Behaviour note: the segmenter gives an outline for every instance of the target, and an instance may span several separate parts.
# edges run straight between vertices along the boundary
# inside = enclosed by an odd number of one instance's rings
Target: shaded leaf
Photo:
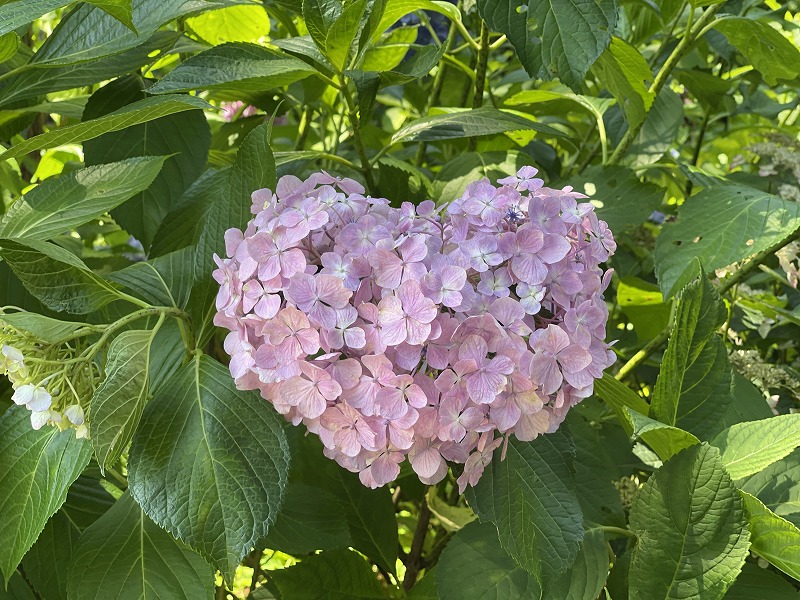
[[[795,525],[773,513],[758,499],[744,491],[739,491],[749,518],[752,550],[775,566],[795,579],[800,579],[800,530]]]
[[[177,538],[187,543],[221,570],[227,580],[232,581],[234,571],[245,554],[266,535],[282,504],[288,469],[288,450],[280,419],[273,411],[267,410],[256,393],[237,390],[227,369],[209,357],[201,355],[196,357],[161,388],[147,407],[132,442],[128,463],[130,491],[150,518]]]
[[[761,72],[768,84],[774,86],[781,80],[789,81],[800,75],[800,51],[786,38],[777,30],[770,26],[767,22],[744,17],[727,17],[716,23],[715,28],[723,34],[733,46],[737,48],[757,70]]]
[[[721,598],[736,578],[748,554],[749,540],[742,503],[734,486],[722,465],[716,448],[703,444],[693,446],[674,456],[645,483],[634,500],[630,516],[630,525],[638,539],[633,552],[629,575],[631,597],[682,599],[696,597],[712,600]]]
[[[0,416],[0,513],[7,520],[0,532],[0,570],[7,584],[25,554],[34,543],[44,528],[48,520],[66,500],[68,488],[78,476],[89,461],[91,454],[91,445],[88,441],[76,439],[73,430],[60,432],[57,428],[48,426],[36,431],[31,428],[30,413],[25,407],[13,407]]]

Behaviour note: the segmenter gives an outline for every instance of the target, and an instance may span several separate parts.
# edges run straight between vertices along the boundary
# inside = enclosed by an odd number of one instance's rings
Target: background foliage
[[[0,319],[51,344],[90,327],[107,379],[94,391],[89,442],[53,428],[32,431],[25,408],[12,406],[6,382],[0,382],[0,573],[0,599],[158,598],[349,599],[678,598],[797,599],[800,575],[800,366],[796,341],[800,332],[795,239],[800,231],[800,59],[797,2],[678,0],[463,0],[457,4],[432,0],[116,0],[0,0],[0,303],[32,312],[3,315]],[[476,178],[506,176],[524,164],[536,165],[551,185],[569,185],[590,195],[619,242],[609,296],[610,334],[620,361],[557,433],[526,443],[512,441],[504,461],[497,455],[478,486],[459,498],[453,477],[428,490],[409,471],[388,488],[371,490],[322,455],[320,446],[284,424],[256,395],[234,389],[211,318],[216,290],[209,276],[226,229],[247,224],[251,190],[274,185],[277,175],[325,170],[362,180],[372,194],[410,201],[454,199]]]

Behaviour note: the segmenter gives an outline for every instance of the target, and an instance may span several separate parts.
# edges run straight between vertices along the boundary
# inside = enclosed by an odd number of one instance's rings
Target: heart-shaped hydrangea
[[[430,485],[447,475],[447,461],[465,464],[459,488],[477,483],[494,450],[511,434],[524,441],[557,429],[570,407],[591,394],[594,381],[616,360],[605,339],[607,311],[602,295],[611,277],[598,266],[617,248],[610,231],[579,192],[546,188],[531,166],[492,185],[486,178],[469,185],[463,196],[447,205],[402,203],[398,209],[385,199],[366,196],[360,183],[318,172],[304,181],[290,175],[280,179],[275,193],[266,189],[253,192],[253,218],[244,232],[233,228],[225,233],[227,260],[214,257],[219,267],[213,274],[220,285],[215,323],[231,331],[225,341],[231,372],[239,389],[256,389],[286,418],[320,436],[327,456],[359,475],[364,485],[379,487],[395,479],[406,456],[421,480]]]

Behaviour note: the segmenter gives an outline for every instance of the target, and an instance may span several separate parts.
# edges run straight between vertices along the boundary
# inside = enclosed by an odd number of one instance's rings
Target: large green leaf
[[[0,35],[10,32],[39,18],[50,12],[70,4],[71,0],[18,0],[0,6]],[[129,27],[132,27],[131,14],[131,0],[88,0],[89,4],[93,4]]]
[[[758,498],[773,512],[800,527],[800,448],[784,458],[773,463],[758,473],[737,482],[740,489]]]
[[[498,528],[501,545],[524,568],[545,583],[566,570],[574,563],[584,533],[581,510],[575,490],[574,445],[566,428],[562,427],[556,433],[540,436],[532,442],[510,441],[503,460],[500,452],[496,452],[491,463],[470,496],[470,503],[482,521],[493,521]]]
[[[501,2],[494,0],[478,0],[477,5],[480,15],[492,29],[506,33],[524,67],[531,76],[546,78],[556,77],[576,91],[581,89],[586,72],[609,44],[617,19],[617,5],[613,0],[575,0],[542,2],[535,0],[512,0]]]
[[[30,586],[19,572],[15,571],[7,583],[7,590],[5,586],[0,586],[0,600],[39,600]]]
[[[560,576],[547,591],[548,597],[566,600],[595,600],[599,597],[607,579],[609,570],[609,557],[604,532],[600,527],[588,526],[575,562],[571,569]]]
[[[36,540],[50,518],[65,501],[69,487],[87,464],[91,455],[91,445],[88,441],[76,439],[73,430],[60,432],[57,428],[48,426],[38,431],[32,429],[29,418],[31,413],[24,407],[13,407],[0,416],[0,512],[6,521],[0,532],[0,570],[7,584],[25,554]]]
[[[296,599],[313,600],[384,600],[387,596],[369,564],[355,552],[344,549],[324,551],[320,554],[308,556],[298,564],[287,569],[275,570],[270,573],[270,580],[280,592],[280,597],[286,600]]]
[[[107,276],[109,280],[122,284],[134,295],[156,305],[167,306],[183,309],[187,305],[194,280],[194,261],[195,251],[194,247],[188,247],[145,261],[139,262]]]
[[[319,441],[295,433],[292,449],[292,480],[324,489],[334,494],[342,508],[348,524],[353,547],[381,566],[386,571],[395,572],[398,546],[398,532],[391,495],[388,488],[369,489],[362,484],[356,474],[345,470],[322,454],[323,448]]]
[[[368,7],[368,0],[356,0],[347,4],[339,17],[335,20],[327,31],[325,43],[325,54],[336,69],[340,71],[346,68],[357,49],[357,42],[369,16]]]
[[[33,63],[40,65],[47,64],[58,64],[63,65],[94,60],[122,52],[140,45],[164,24],[179,17],[228,5],[227,0],[131,0],[132,21],[135,31],[104,11],[89,4],[78,5],[64,17],[34,56]]]
[[[755,474],[771,464],[787,456],[800,445],[800,414],[788,414],[753,422],[738,423],[722,431],[711,443],[720,449],[722,461],[730,476],[736,480]]]
[[[387,2],[384,10],[378,23],[375,27],[372,37],[373,43],[388,29],[404,16],[418,10],[433,11],[448,17],[452,21],[461,21],[461,13],[456,6],[449,2],[438,0],[392,0]]]
[[[208,108],[208,103],[196,97],[183,95],[171,95],[146,98],[125,106],[102,117],[88,121],[55,129],[28,139],[12,147],[0,155],[0,160],[19,157],[35,150],[51,148],[65,144],[80,142],[96,138],[106,133],[117,131],[166,116],[185,111]]]
[[[637,341],[643,345],[658,335],[662,330],[668,326],[671,310],[671,303],[664,301],[660,288],[654,284],[634,276],[621,277],[617,285],[616,300],[620,308],[633,326]]]
[[[171,71],[148,91],[156,94],[197,90],[224,90],[234,92],[260,92],[287,85],[315,73],[314,69],[304,62],[291,56],[255,44],[239,43],[227,43],[208,50],[188,59]]]
[[[749,187],[735,186],[723,186],[705,189],[689,199],[679,208],[677,220],[665,226],[657,239],[654,256],[659,283],[666,297],[674,295],[693,275],[690,267],[693,258],[697,258],[708,272],[733,264],[770,247],[800,228],[800,205]]]
[[[434,184],[434,198],[438,201],[443,203],[461,197],[469,184],[474,181],[485,177],[493,181],[508,176],[509,172],[516,172],[531,161],[529,157],[516,151],[507,152],[490,152],[484,153],[472,152],[460,153],[442,166],[436,177]]]
[[[625,429],[626,433],[631,434],[633,430],[626,408],[629,408],[641,414],[647,414],[651,406],[631,389],[608,373],[604,373],[602,378],[596,381],[594,389],[596,395],[602,399],[610,405],[617,415],[620,423]]]
[[[279,511],[286,485],[288,465],[288,449],[279,416],[254,393],[237,390],[227,368],[205,355],[198,355],[162,387],[147,407],[132,442],[128,463],[130,488],[134,497],[156,523],[191,546],[215,565],[231,582],[235,570],[244,555],[267,534]]]
[[[515,114],[489,107],[468,110],[465,109],[418,119],[404,126],[392,136],[391,143],[418,141],[437,141],[503,133],[513,131],[530,130],[549,135],[562,137],[562,133],[548,126]]]
[[[119,298],[118,292],[112,285],[93,272],[76,256],[60,247],[48,242],[10,240],[0,239],[0,253],[28,291],[50,309],[78,314],[90,313]]]
[[[649,85],[652,81],[653,74],[645,59],[636,48],[619,38],[613,37],[609,46],[599,57],[596,67],[596,72],[601,81],[617,101],[623,112],[630,127],[638,127],[644,120],[653,102],[655,95],[649,91]]]
[[[745,563],[741,573],[735,582],[729,589],[724,600],[798,600],[800,593],[783,577],[771,570],[763,568],[751,563]]]
[[[630,527],[638,537],[633,553],[629,576],[631,597],[655,600],[697,598],[715,600],[721,598],[736,578],[748,554],[749,540],[743,507],[737,491],[722,465],[716,448],[704,444],[693,446],[674,456],[645,483],[634,500],[630,516]]]
[[[20,101],[37,97],[44,94],[95,84],[138,69],[144,65],[152,62],[157,55],[171,47],[179,37],[179,33],[172,31],[158,31],[140,45],[122,53],[95,60],[67,65],[49,65],[27,64],[8,74],[0,83],[0,106],[8,106]]]
[[[23,558],[22,566],[26,576],[42,598],[49,600],[67,600],[67,577],[69,565],[78,540],[82,532],[114,505],[114,498],[102,488],[99,481],[86,475],[82,475],[70,486],[65,504],[50,519],[34,545]]]
[[[752,550],[778,568],[794,578],[800,580],[800,529],[795,525],[773,513],[757,498],[745,492],[739,491],[749,518],[749,523],[752,546]]]
[[[98,462],[102,468],[113,466],[126,447],[136,429],[145,406],[149,399],[149,375],[150,351],[155,332],[151,330],[131,330],[120,333],[111,343],[105,368],[106,377],[93,395],[88,417],[90,432]]]
[[[179,200],[182,194],[201,173],[206,162],[211,140],[210,126],[201,110],[191,110],[165,116],[119,131],[107,133],[84,143],[85,164],[96,164],[114,161],[126,156],[168,156],[159,174],[149,187],[112,212],[112,216],[125,229],[141,241],[145,248],[149,248],[164,217]],[[124,109],[139,98],[144,101],[143,81],[138,75],[115,81],[94,93],[87,103],[83,116],[84,121],[99,119]]]
[[[291,554],[307,554],[319,550],[346,548],[353,544],[350,534],[344,508],[333,492],[321,487],[290,481],[286,490],[286,497],[282,508],[264,541],[266,547]]]
[[[0,237],[11,238],[29,238],[45,240],[61,234],[100,216],[148,187],[157,176],[165,158],[158,157],[133,158],[114,163],[89,167],[46,180],[15,202],[0,221]]]
[[[176,540],[150,520],[129,494],[125,493],[108,512],[87,529],[81,536],[70,565],[67,590],[70,600],[98,600],[112,598],[119,600],[210,600],[214,597],[213,570],[203,559]]]
[[[326,46],[327,33],[342,13],[342,2],[339,0],[302,0],[302,12],[305,23],[309,33],[314,42],[320,49],[324,50]]]
[[[718,22],[714,27],[725,35],[729,42],[739,50],[752,64],[756,69],[760,71],[769,85],[774,86],[781,80],[787,81],[795,79],[800,73],[800,51],[776,29],[767,22],[744,17],[727,17]]]
[[[663,423],[684,429],[703,439],[709,439],[721,431],[724,425],[718,418],[731,403],[733,391],[733,377],[724,342],[715,332],[724,322],[728,313],[718,294],[702,271],[701,276],[686,286],[676,300],[675,323],[663,361],[653,394],[650,412],[652,416]]]
[[[436,571],[436,581],[440,600],[505,600],[513,598],[523,598],[535,600],[541,597],[542,591],[535,578],[518,565],[505,551],[501,545],[495,527],[490,524],[483,524],[473,522],[461,529],[446,546],[440,558]]]

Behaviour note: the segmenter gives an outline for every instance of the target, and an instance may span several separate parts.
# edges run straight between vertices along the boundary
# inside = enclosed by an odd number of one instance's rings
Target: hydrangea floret
[[[253,192],[253,217],[244,231],[232,229],[225,233],[227,258],[214,257],[218,266],[213,275],[220,286],[215,324],[230,330],[223,345],[231,357],[230,370],[239,389],[256,390],[293,424],[302,424],[323,441],[326,455],[360,476],[365,486],[379,487],[395,479],[405,458],[423,482],[431,485],[446,477],[448,462],[465,465],[458,481],[461,490],[476,484],[495,451],[512,435],[525,442],[557,429],[570,408],[592,393],[594,381],[616,360],[605,338],[608,313],[602,295],[612,275],[600,267],[617,248],[612,234],[582,194],[571,189],[546,188],[533,167],[525,167],[494,185],[486,178],[469,184],[463,196],[443,207],[431,201],[393,206],[387,199],[370,197],[357,181],[320,172],[303,181],[292,175],[282,176],[275,189]]]

